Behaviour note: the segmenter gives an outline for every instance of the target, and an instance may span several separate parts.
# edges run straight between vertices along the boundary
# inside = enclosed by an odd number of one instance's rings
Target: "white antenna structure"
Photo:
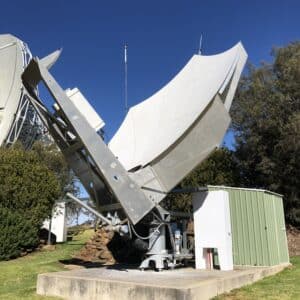
[[[124,84],[125,94],[125,115],[128,111],[128,92],[127,75],[127,46],[125,43],[124,50],[124,60],[125,76],[124,80],[125,80]]]
[[[202,34],[200,35],[199,46],[198,55],[201,55],[202,53]]]

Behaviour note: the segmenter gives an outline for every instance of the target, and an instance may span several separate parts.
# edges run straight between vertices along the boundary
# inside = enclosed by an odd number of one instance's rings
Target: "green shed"
[[[269,266],[276,265],[289,262],[289,258],[286,233],[282,195],[265,190],[217,186],[208,186],[208,191],[223,190],[228,191],[229,199],[231,226],[232,240],[233,261],[234,265]]]

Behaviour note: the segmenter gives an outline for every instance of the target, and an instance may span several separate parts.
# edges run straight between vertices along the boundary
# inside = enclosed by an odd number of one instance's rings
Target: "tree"
[[[19,147],[6,149],[0,147],[0,198],[1,222],[0,247],[3,250],[0,257],[5,258],[14,257],[20,252],[22,247],[29,247],[34,248],[38,243],[37,233],[45,219],[51,216],[53,205],[60,195],[61,191],[61,186],[56,176],[41,160],[36,151],[25,151]],[[23,235],[19,242],[14,238],[7,237],[13,234],[19,237]],[[3,249],[11,249],[11,252],[5,254]],[[26,240],[31,242],[26,244]],[[26,227],[26,235],[24,232]]]
[[[66,192],[70,192],[76,195],[79,191],[78,184],[75,183],[78,181],[72,170],[69,167],[63,155],[56,145],[55,143],[47,142],[47,143],[40,141],[38,141],[33,144],[32,150],[37,156],[41,163],[45,164],[55,175],[60,183],[61,190],[60,191],[60,198],[63,198]]]
[[[81,207],[78,203],[77,203],[73,201],[69,201],[68,203],[67,201],[67,216],[69,224],[72,224],[75,220],[75,223],[78,227],[79,223],[79,218],[83,211],[82,205]]]
[[[299,139],[300,91],[300,42],[294,42],[282,48],[273,49],[272,54],[274,58],[271,64],[261,64],[258,68],[248,65],[248,71],[241,81],[232,108],[233,129],[236,137],[236,156],[241,174],[241,184],[245,186],[269,189],[276,192],[284,194],[284,200],[287,222],[300,225],[300,204]]]
[[[285,200],[286,214],[287,219],[295,225],[300,225],[300,112],[292,114],[284,128],[282,135],[275,148],[274,161],[277,167],[277,174],[278,180],[275,186],[279,192],[286,196]]]
[[[0,148],[0,206],[17,211],[24,214],[26,218],[31,219],[36,224],[41,225],[42,221],[50,215],[54,202],[58,199],[61,187],[54,173],[44,164],[40,160],[40,159],[34,151],[26,151],[12,148],[8,149]]]
[[[75,195],[79,195],[79,185],[78,180],[74,173],[69,167],[63,155],[55,143],[51,142],[38,141],[33,144],[32,151],[36,153],[42,163],[46,164],[49,169],[55,174],[57,178],[60,183],[60,193],[59,198],[61,199],[65,197],[66,192],[70,192]],[[79,216],[82,212],[82,208],[76,203],[72,201],[69,201],[66,203],[67,207],[67,216],[69,220],[75,219],[78,224]]]
[[[236,159],[235,161],[234,153],[226,148],[218,148],[191,173],[179,184],[175,190],[195,188],[196,187],[203,187],[207,185],[221,185],[234,186],[238,185],[239,175],[237,164]],[[163,206],[170,210],[177,211],[191,211],[192,202],[191,201],[191,193],[172,193],[166,197],[163,203]]]
[[[35,226],[20,213],[0,206],[0,233],[1,231],[0,240],[0,260],[6,260],[20,256],[25,250],[34,248],[38,243],[38,228]]]

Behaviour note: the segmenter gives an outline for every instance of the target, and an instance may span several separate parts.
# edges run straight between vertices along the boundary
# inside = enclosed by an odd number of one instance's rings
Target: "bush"
[[[0,207],[4,207],[19,213],[26,219],[30,219],[35,226],[40,227],[43,221],[51,215],[52,209],[55,202],[60,197],[60,185],[56,176],[45,164],[41,162],[37,154],[32,151],[25,151],[21,149],[0,149]]]
[[[51,215],[53,206],[55,202],[61,194],[61,189],[58,178],[56,176],[39,157],[37,153],[33,151],[25,151],[19,148],[12,148],[6,149],[0,148],[0,260],[5,260],[19,256],[23,250],[35,248],[38,244],[38,232],[44,220]]]
[[[23,217],[20,213],[12,211],[6,208],[0,207],[0,260],[6,260],[20,256],[21,253],[27,249],[31,249],[35,248],[38,244],[38,228],[29,220]]]

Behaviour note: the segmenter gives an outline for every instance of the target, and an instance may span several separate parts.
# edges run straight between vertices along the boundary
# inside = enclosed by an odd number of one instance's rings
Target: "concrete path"
[[[54,296],[58,296],[66,299],[79,300],[153,300],[183,300],[196,300],[209,299],[217,295],[245,285],[250,284],[266,276],[272,275],[284,269],[288,264],[270,267],[250,267],[237,269],[233,271],[203,270],[197,270],[190,268],[185,268],[169,271],[158,272],[148,271],[143,272],[135,269],[117,268],[113,266],[107,267],[88,269],[79,269],[70,271],[41,274],[38,276],[37,289],[37,293],[41,295]]]

